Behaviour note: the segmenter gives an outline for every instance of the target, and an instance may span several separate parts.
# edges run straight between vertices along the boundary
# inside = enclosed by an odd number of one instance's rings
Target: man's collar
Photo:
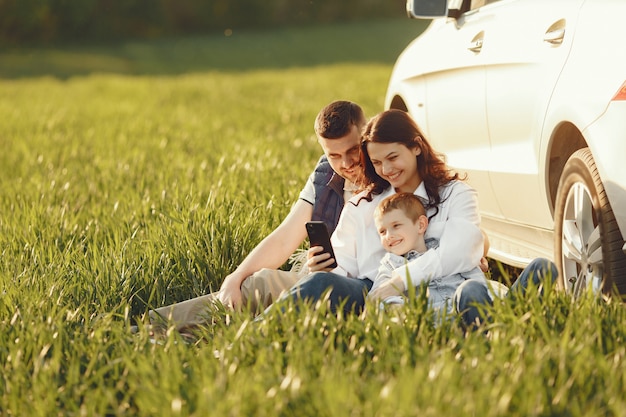
[[[327,184],[327,185],[339,194],[343,194],[344,183],[346,180],[335,172],[333,170],[333,173]]]
[[[343,187],[344,191],[349,191],[353,193],[355,193],[358,189],[358,187],[352,182],[346,179],[344,179],[344,185]]]

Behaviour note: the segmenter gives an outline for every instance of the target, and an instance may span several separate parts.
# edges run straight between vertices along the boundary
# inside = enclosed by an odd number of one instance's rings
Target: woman
[[[346,204],[332,239],[338,267],[330,272],[329,266],[333,261],[328,253],[321,253],[321,247],[312,247],[309,251],[308,267],[314,273],[307,281],[292,289],[293,296],[318,301],[330,288],[329,299],[333,309],[343,304],[344,311],[361,311],[365,303],[365,295],[370,289],[385,251],[380,243],[373,217],[374,209],[382,199],[397,192],[409,192],[418,195],[423,201],[429,220],[426,238],[433,237],[439,241],[439,246],[393,272],[392,279],[369,294],[369,298],[382,299],[403,293],[411,285],[471,270],[480,263],[483,252],[483,236],[481,232],[476,192],[460,178],[459,174],[449,169],[441,156],[435,152],[408,113],[397,110],[389,110],[379,114],[369,121],[365,129],[361,146],[365,191],[354,197]]]

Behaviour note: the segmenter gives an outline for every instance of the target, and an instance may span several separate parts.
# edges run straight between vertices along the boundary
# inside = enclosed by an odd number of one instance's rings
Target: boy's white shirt
[[[478,210],[477,192],[462,181],[453,181],[441,189],[442,203],[439,204],[439,211],[434,216],[435,208],[428,209],[429,224],[424,238],[436,238],[439,242],[439,247],[428,251],[421,256],[404,266],[393,271],[392,276],[399,276],[407,289],[410,283],[415,286],[424,281],[470,270],[478,265],[483,254],[483,236],[480,230],[480,216]],[[396,192],[390,187],[378,195],[374,196],[370,202],[362,199],[364,192],[354,196],[343,209],[337,228],[333,234],[331,240],[339,267],[332,272],[350,277],[375,279],[380,263],[386,252],[382,246],[374,222],[373,213],[375,208],[381,200]],[[420,197],[427,199],[425,187],[422,182],[414,193]]]

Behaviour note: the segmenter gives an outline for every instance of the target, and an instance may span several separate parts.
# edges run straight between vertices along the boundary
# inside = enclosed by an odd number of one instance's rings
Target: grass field
[[[423,27],[417,22],[403,19],[323,27],[237,33],[221,36],[0,52],[0,283],[0,414],[10,416],[184,415],[329,416],[340,415],[371,416],[619,416],[626,415],[626,318],[622,304],[589,299],[573,304],[559,293],[548,292],[541,303],[532,295],[518,303],[496,305],[491,313],[497,318],[486,336],[481,332],[465,335],[454,320],[435,327],[418,298],[400,314],[368,313],[362,317],[339,317],[286,304],[286,313],[261,323],[251,323],[246,314],[231,315],[225,322],[204,330],[200,342],[188,345],[174,332],[160,344],[152,344],[145,328],[131,336],[128,326],[148,309],[202,294],[219,287],[221,280],[285,216],[320,153],[311,127],[317,111],[330,101],[343,98],[359,102],[370,116],[382,110],[384,93],[395,57]]]

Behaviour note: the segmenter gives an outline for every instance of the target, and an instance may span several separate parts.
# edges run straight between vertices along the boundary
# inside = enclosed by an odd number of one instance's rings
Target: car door
[[[462,173],[467,173],[470,184],[480,191],[480,209],[498,216],[500,213],[495,196],[492,192],[487,166],[482,162],[483,156],[489,152],[490,146],[487,126],[485,92],[485,65],[479,51],[485,26],[470,13],[457,19],[443,19],[427,33],[421,44],[427,46],[420,51],[422,62],[420,66],[423,75],[425,92],[424,116],[427,121],[427,135],[436,150],[446,155],[448,164]]]
[[[542,147],[549,138],[543,136],[543,123],[552,92],[566,60],[572,43],[574,27],[581,0],[500,0],[484,6],[477,11],[483,21],[488,22],[480,54],[486,67],[486,109],[491,147],[489,162],[490,176],[494,193],[504,219],[508,222],[551,230],[554,226],[544,173],[546,163]],[[513,227],[508,233],[515,233]]]

